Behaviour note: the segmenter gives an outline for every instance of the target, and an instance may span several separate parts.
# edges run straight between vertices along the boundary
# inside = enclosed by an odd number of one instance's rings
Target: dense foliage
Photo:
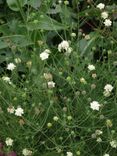
[[[0,156],[88,156],[117,156],[117,1],[105,0],[29,0],[0,0],[0,152]]]

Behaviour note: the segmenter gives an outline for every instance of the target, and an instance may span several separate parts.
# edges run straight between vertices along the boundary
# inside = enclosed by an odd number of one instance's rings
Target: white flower
[[[110,19],[106,19],[104,22],[105,26],[109,27],[110,26],[112,25],[112,21]]]
[[[88,69],[91,71],[95,70],[95,66],[93,65],[88,65]]]
[[[32,151],[29,150],[25,148],[24,150],[23,148],[22,154],[25,156],[31,156],[32,152]]]
[[[17,67],[16,66],[14,63],[10,63],[7,65],[7,69],[12,71],[13,70]]]
[[[96,130],[95,133],[96,135],[100,135],[104,133],[100,130]]]
[[[73,156],[73,153],[71,152],[67,152],[67,156]]]
[[[69,47],[69,45],[68,41],[63,40],[58,46],[58,51],[61,52],[62,50],[66,50],[67,51]]]
[[[24,114],[24,110],[20,107],[18,107],[15,111],[15,115],[18,116],[22,116]]]
[[[2,77],[3,81],[4,81],[10,84],[11,84],[10,78],[6,76],[4,76]]]
[[[94,101],[90,103],[90,107],[91,109],[99,111],[100,104],[96,101]]]
[[[100,3],[97,5],[97,8],[101,9],[100,10],[104,9],[105,5],[106,4]]]
[[[108,92],[111,92],[113,90],[113,86],[111,84],[107,84],[106,86],[105,84],[104,90]]]
[[[15,108],[12,106],[11,106],[7,108],[7,111],[11,114],[13,114],[15,112]]]
[[[54,88],[55,86],[55,82],[51,81],[49,81],[48,84],[48,88]]]
[[[114,140],[110,142],[111,147],[116,148],[117,148],[117,141]]]
[[[96,141],[100,143],[101,141],[102,143],[102,140],[99,136]]]
[[[8,139],[7,137],[5,142],[7,146],[12,146],[13,144],[13,139],[12,139],[8,137]]]
[[[54,116],[53,119],[54,121],[58,121],[60,119],[56,116]]]
[[[104,19],[108,18],[108,13],[106,12],[102,12],[101,15],[102,18]]]
[[[109,156],[109,154],[105,153],[104,156]]]
[[[49,49],[46,49],[45,51],[40,54],[40,56],[41,60],[45,60],[48,59],[50,53],[51,53]]]

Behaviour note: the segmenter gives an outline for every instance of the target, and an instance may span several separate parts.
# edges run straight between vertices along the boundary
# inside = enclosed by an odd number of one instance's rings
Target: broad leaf
[[[66,29],[66,27],[60,23],[46,15],[41,15],[43,16],[39,18],[41,19],[37,20],[39,21],[35,23],[36,22],[32,22],[28,23],[27,27],[29,31],[30,30],[36,30],[40,29],[45,30],[59,30]]]

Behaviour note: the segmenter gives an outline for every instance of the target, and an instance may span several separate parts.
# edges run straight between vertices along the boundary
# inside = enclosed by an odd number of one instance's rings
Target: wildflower
[[[102,18],[104,19],[108,18],[108,13],[106,12],[102,12],[101,15]]]
[[[15,108],[12,106],[11,106],[7,108],[7,111],[11,114],[13,114],[15,112]]]
[[[108,27],[110,27],[112,25],[112,21],[110,19],[106,19],[104,22],[104,25]]]
[[[11,84],[11,81],[9,77],[5,76],[3,76],[2,79],[4,81],[10,84]]]
[[[91,109],[99,111],[100,105],[97,101],[94,101],[90,103],[90,107]]]
[[[117,148],[117,141],[115,140],[114,140],[110,142],[111,147],[116,148]]]
[[[24,150],[23,148],[22,154],[25,156],[31,156],[32,152],[32,151],[25,148]]]
[[[76,37],[76,33],[71,33],[71,37]]]
[[[7,69],[13,71],[16,67],[17,66],[13,63],[10,63],[7,65]]]
[[[47,127],[50,128],[52,127],[52,123],[47,123]]]
[[[106,86],[105,84],[104,90],[108,92],[111,92],[113,90],[113,86],[111,84],[107,84]]]
[[[22,116],[24,114],[24,110],[20,107],[18,107],[15,111],[15,115],[18,116]]]
[[[102,143],[102,140],[99,136],[96,141],[100,143],[101,141]]]
[[[54,121],[58,121],[59,118],[56,116],[54,116],[53,119]]]
[[[51,81],[49,81],[48,84],[48,88],[50,88],[50,89],[55,87],[55,82]]]
[[[51,53],[49,49],[46,49],[45,51],[40,54],[40,56],[41,60],[45,60],[48,59],[50,53]]]
[[[72,120],[72,116],[68,116],[67,118],[69,121]]]
[[[52,81],[53,77],[51,73],[44,73],[44,78],[48,81]]]
[[[104,156],[109,156],[109,154],[105,153]]]
[[[100,3],[97,5],[97,8],[101,10],[104,9],[105,5],[106,4]]]
[[[81,79],[80,77],[80,82],[84,84],[87,84],[86,80],[82,77]]]
[[[95,133],[96,135],[100,135],[104,133],[100,130],[96,130]]]
[[[67,152],[67,156],[73,156],[73,153],[71,152]]]
[[[93,77],[94,79],[97,77],[96,73],[93,73],[92,75],[92,79]]]
[[[69,47],[69,45],[68,41],[63,40],[58,46],[58,51],[61,52],[62,50],[66,50],[67,51]]]
[[[5,142],[7,146],[12,146],[13,144],[13,139],[12,139],[8,137],[8,139],[7,137]]]
[[[89,72],[90,71],[91,71],[95,70],[95,66],[93,65],[88,65]]]

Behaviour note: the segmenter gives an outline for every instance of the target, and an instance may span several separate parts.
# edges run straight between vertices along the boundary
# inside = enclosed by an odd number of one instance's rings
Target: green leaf
[[[27,27],[29,31],[30,30],[32,31],[35,30],[41,29],[44,30],[60,30],[68,28],[66,27],[60,23],[46,15],[42,15],[39,20],[35,22],[36,21],[28,23]]]
[[[0,49],[3,49],[8,47],[8,44],[0,40]]]
[[[79,41],[79,48],[81,52],[81,56],[85,55],[83,54],[88,54],[91,50],[92,47],[95,46],[96,42],[96,39],[100,36],[99,33],[91,33],[90,36],[91,39],[90,40],[82,39]]]
[[[7,0],[7,3],[10,9],[14,11],[19,11],[21,6],[22,8],[26,2],[26,0]]]
[[[41,3],[41,0],[29,0],[28,4],[32,6],[32,7],[36,9],[40,7]]]

